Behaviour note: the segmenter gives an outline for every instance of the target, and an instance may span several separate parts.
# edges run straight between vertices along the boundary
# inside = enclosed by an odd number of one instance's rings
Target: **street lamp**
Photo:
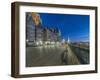
[[[43,45],[43,43],[40,39],[39,44],[42,45]]]
[[[62,43],[65,43],[65,39],[62,39]]]
[[[37,47],[39,44],[39,42],[36,42]]]

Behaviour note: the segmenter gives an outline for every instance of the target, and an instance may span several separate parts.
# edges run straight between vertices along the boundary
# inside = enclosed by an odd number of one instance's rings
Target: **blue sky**
[[[45,27],[55,28],[55,27],[59,28],[59,29],[61,32],[61,38],[63,38],[67,40],[68,38],[69,37],[71,41],[89,41],[89,25],[90,27],[89,22],[89,15],[81,15],[67,14],[58,14],[44,13],[39,13],[42,20],[42,25]]]

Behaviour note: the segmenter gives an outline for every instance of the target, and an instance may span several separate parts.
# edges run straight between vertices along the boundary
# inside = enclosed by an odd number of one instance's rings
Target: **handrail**
[[[75,45],[69,44],[69,46],[77,47],[77,48],[85,50],[89,50],[89,48],[87,48]]]

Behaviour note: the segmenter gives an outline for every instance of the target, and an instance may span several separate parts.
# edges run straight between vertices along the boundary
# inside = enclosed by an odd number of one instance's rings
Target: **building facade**
[[[33,42],[35,39],[35,24],[30,13],[27,13],[26,16],[26,41],[29,42]]]
[[[35,13],[33,13],[27,12],[26,15],[26,40],[27,44],[31,45],[40,44],[38,43],[44,44],[46,42],[50,42],[48,43],[52,42],[55,42],[60,41],[59,29],[55,28],[49,28],[42,26],[42,21],[39,14]]]

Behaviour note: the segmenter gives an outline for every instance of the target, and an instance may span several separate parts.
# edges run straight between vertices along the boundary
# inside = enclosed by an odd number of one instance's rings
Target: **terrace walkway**
[[[66,64],[70,65],[75,64],[80,64],[80,62],[75,54],[71,49],[69,45],[67,45],[67,51],[68,49],[67,57],[68,63]]]

